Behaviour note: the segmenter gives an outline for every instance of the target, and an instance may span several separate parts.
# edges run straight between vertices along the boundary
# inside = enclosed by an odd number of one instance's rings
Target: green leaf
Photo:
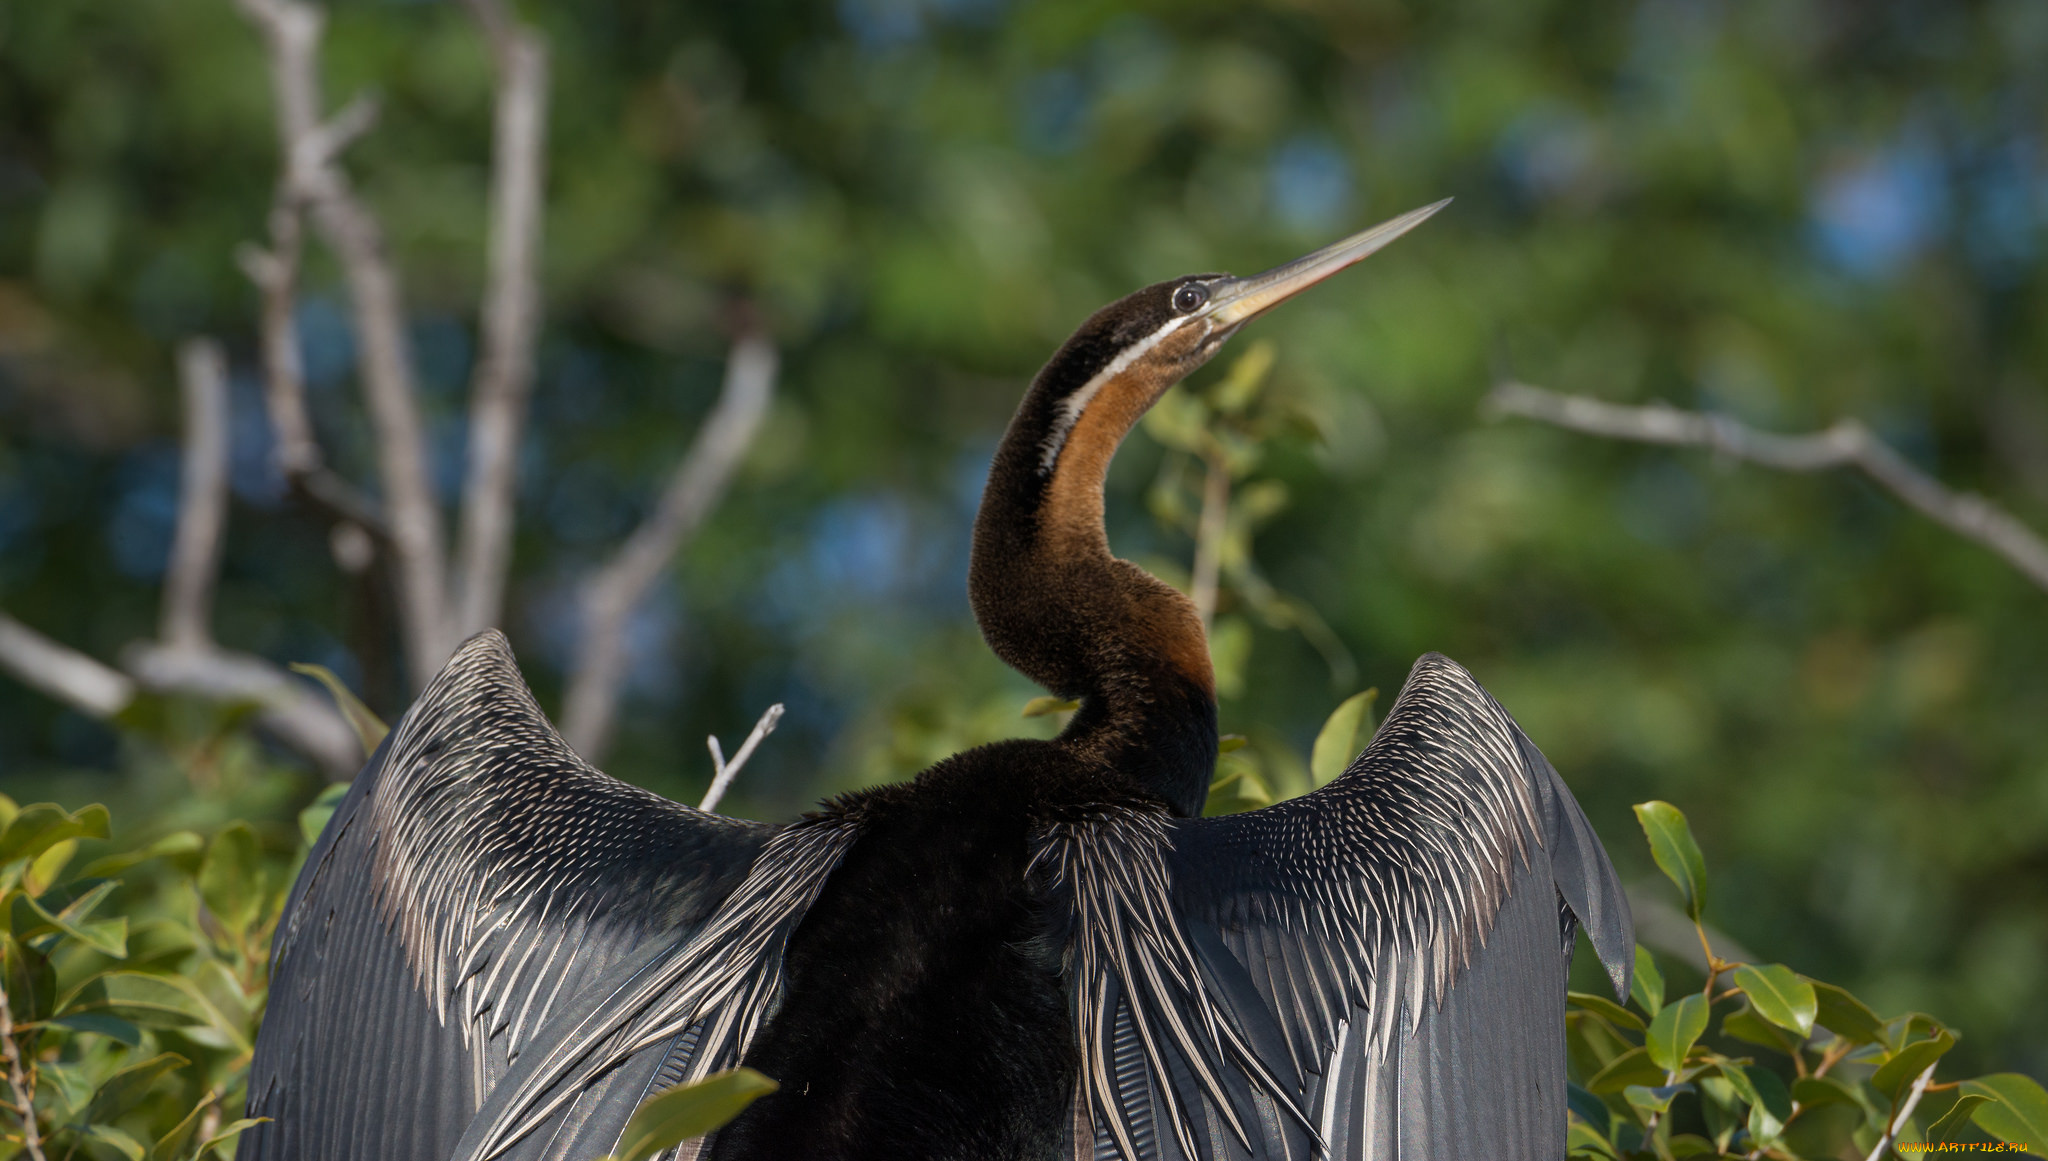
[[[149,1155],[151,1161],[178,1161],[195,1132],[206,1111],[214,1104],[218,1096],[218,1092],[208,1092],[183,1119],[156,1142]]]
[[[266,1117],[239,1119],[223,1127],[212,1136],[207,1139],[193,1155],[194,1159],[203,1157],[210,1151],[221,1145],[226,1143],[256,1125],[269,1122],[272,1118]]]
[[[1219,774],[1211,784],[1203,812],[1205,816],[1229,814],[1265,808],[1275,801],[1274,796],[1253,767],[1239,759],[1231,758],[1219,764]]]
[[[131,1135],[111,1125],[101,1123],[89,1125],[83,1130],[84,1136],[111,1146],[131,1161],[143,1161],[146,1153],[144,1146]]]
[[[293,662],[288,665],[293,672],[314,678],[326,688],[344,718],[359,737],[365,758],[371,755],[389,732],[388,726],[362,703],[338,676],[326,667],[316,664]]]
[[[1883,1023],[1872,1010],[1844,989],[1835,985],[1808,979],[1817,999],[1817,1023],[1851,1043],[1877,1043],[1883,1039],[1884,1031]]]
[[[1217,410],[1223,414],[1230,415],[1241,413],[1256,398],[1276,359],[1276,346],[1271,340],[1262,338],[1252,343],[1229,367],[1223,380],[1211,390],[1210,396]]]
[[[1988,1133],[2004,1141],[2026,1145],[2035,1154],[2048,1153],[2048,1094],[2039,1083],[2023,1074],[2004,1073],[1985,1076],[1963,1082],[1965,1094],[1983,1095],[1992,1099],[1975,1110],[1975,1122]]]
[[[1760,1066],[1751,1065],[1740,1068],[1756,1097],[1756,1102],[1760,1104],[1781,1122],[1790,1118],[1792,1110],[1792,1097],[1782,1078],[1774,1071]]]
[[[224,828],[210,843],[198,877],[200,895],[208,910],[226,928],[239,936],[256,920],[263,893],[260,848],[254,832],[246,823],[236,822]]]
[[[1811,1036],[1818,1008],[1818,1002],[1814,988],[1782,964],[1748,965],[1736,968],[1732,981],[1747,997],[1759,1015],[1780,1027],[1797,1033],[1802,1040]]]
[[[1746,1126],[1759,1143],[1767,1145],[1779,1136],[1791,1115],[1791,1097],[1783,1081],[1774,1071],[1760,1067],[1750,1066],[1739,1069],[1754,1097]],[[1736,1070],[1731,1069],[1724,1073],[1732,1078]]]
[[[1652,956],[1645,948],[1638,944],[1635,950],[1635,964],[1631,984],[1631,997],[1645,1013],[1654,1017],[1663,1005],[1664,982]]]
[[[60,936],[74,939],[95,951],[117,959],[126,957],[127,918],[123,916],[105,920],[86,919],[117,885],[111,881],[101,881],[54,913],[47,908],[44,901],[23,896],[21,900],[33,914],[41,918],[46,926],[21,926],[17,915],[17,933],[46,951]],[[79,884],[74,883],[46,898],[55,901]],[[37,938],[47,932],[48,939]]]
[[[1615,1150],[1604,1134],[1580,1120],[1572,1119],[1568,1126],[1567,1158],[1601,1158],[1610,1161],[1616,1157]]]
[[[1612,1132],[1613,1113],[1598,1097],[1577,1085],[1568,1085],[1568,1105],[1570,1112],[1582,1120],[1604,1138]]]
[[[1971,1120],[1976,1107],[1991,1100],[1988,1096],[1976,1093],[1963,1093],[1946,1112],[1929,1127],[1926,1136],[1930,1143],[1944,1144],[1953,1141],[1965,1123]]]
[[[21,858],[38,856],[56,844],[72,838],[107,838],[109,831],[109,817],[106,807],[96,804],[87,806],[74,813],[53,804],[45,803],[22,807],[0,835],[0,865]]]
[[[1704,860],[1692,836],[1684,814],[1669,803],[1655,800],[1634,806],[1634,810],[1645,833],[1655,862],[1684,894],[1686,914],[1697,923],[1700,919],[1705,905],[1707,884]]]
[[[1218,740],[1218,754],[1229,753],[1245,748],[1248,743],[1248,738],[1240,734],[1221,734]]]
[[[1052,696],[1039,696],[1029,700],[1023,708],[1021,717],[1032,718],[1078,710],[1080,704],[1077,700],[1065,699]]]
[[[75,1012],[51,1018],[47,1023],[80,1032],[90,1032],[110,1038],[131,1047],[138,1047],[141,1042],[141,1031],[133,1023],[103,1012]]]
[[[40,896],[49,890],[77,850],[77,839],[68,839],[54,844],[32,860],[22,877],[22,886],[25,892],[32,896]]]
[[[1616,1057],[1587,1081],[1585,1086],[1590,1092],[1601,1095],[1620,1093],[1630,1085],[1658,1086],[1665,1080],[1666,1070],[1660,1068],[1650,1059],[1645,1048],[1635,1047]]]
[[[1677,1095],[1694,1090],[1691,1084],[1673,1084],[1655,1087],[1639,1085],[1630,1085],[1625,1088],[1622,1095],[1629,1105],[1637,1111],[1639,1118],[1646,1122],[1651,1117],[1666,1112]]]
[[[1919,1075],[1953,1047],[1955,1042],[1953,1035],[1944,1030],[1936,1036],[1907,1044],[1882,1064],[1870,1079],[1870,1083],[1882,1094],[1895,1098],[1917,1079]]]
[[[129,971],[107,973],[81,992],[71,1011],[104,1012],[146,1027],[181,1027],[225,1023],[206,1001],[192,982],[176,977]]]
[[[118,1071],[99,1088],[85,1109],[82,1119],[90,1124],[115,1120],[140,1102],[161,1077],[188,1063],[185,1058],[173,1053],[163,1053]]]
[[[1372,727],[1372,709],[1379,693],[1375,687],[1349,697],[1339,704],[1326,720],[1313,743],[1310,766],[1315,786],[1325,785],[1342,774],[1359,751],[1357,740],[1362,728],[1369,733]]]
[[[1684,1067],[1686,1056],[1707,1027],[1710,1006],[1704,995],[1688,992],[1683,998],[1660,1009],[1648,1028],[1645,1045],[1651,1061],[1668,1073],[1675,1072]]]
[[[1168,392],[1145,414],[1141,422],[1144,431],[1164,446],[1184,452],[1195,453],[1200,451],[1206,441],[1210,413],[1207,405],[1187,389]]]
[[[1829,1104],[1846,1104],[1854,1106],[1865,1106],[1864,1101],[1854,1087],[1834,1076],[1809,1076],[1795,1080],[1790,1089],[1791,1096],[1803,1106],[1817,1107]]]
[[[204,850],[205,842],[200,836],[190,831],[179,831],[165,836],[138,850],[105,855],[86,865],[80,872],[81,878],[99,878],[117,875],[143,862],[158,858],[177,858],[196,855]]]
[[[1722,1022],[1723,1034],[1788,1055],[1795,1051],[1797,1046],[1787,1034],[1760,1016],[1751,1005],[1746,1003],[1743,1007],[1725,1016]]]
[[[298,817],[302,837],[308,847],[315,845],[342,800],[350,790],[350,783],[333,783],[324,788],[314,801],[301,811]]]
[[[1573,991],[1567,993],[1568,1003],[1581,1009],[1598,1015],[1616,1025],[1638,1031],[1645,1031],[1646,1025],[1642,1018],[1606,997]]]
[[[730,1121],[756,1099],[778,1089],[778,1083],[751,1069],[739,1068],[713,1075],[691,1085],[674,1088],[649,1098],[634,1112],[620,1140],[616,1161],[640,1161],[684,1141],[710,1132]]]

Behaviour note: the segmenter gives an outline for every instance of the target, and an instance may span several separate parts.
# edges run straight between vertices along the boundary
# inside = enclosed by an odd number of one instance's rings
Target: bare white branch
[[[5,669],[25,684],[92,717],[104,719],[120,712],[134,699],[135,683],[128,676],[85,654],[52,640],[0,611],[0,669]]]
[[[714,779],[698,809],[708,812],[713,811],[730,787],[740,770],[751,757],[762,740],[775,729],[784,713],[784,704],[776,703],[765,711],[739,750],[728,763],[715,735],[707,738],[707,746],[714,762]]]
[[[210,615],[228,507],[230,417],[225,356],[217,342],[202,338],[186,341],[179,350],[179,367],[184,409],[180,495],[174,541],[164,586],[160,633],[166,645],[200,649],[211,643]]]
[[[254,702],[260,706],[256,722],[290,748],[309,758],[331,777],[344,778],[354,775],[365,759],[361,741],[336,708],[306,684],[259,657],[212,648],[181,648],[137,641],[124,652],[125,666],[143,687],[162,693],[175,693],[224,702]]]
[[[1868,1155],[1867,1161],[1880,1161],[1890,1148],[1897,1134],[1911,1116],[1932,1080],[1937,1065],[1929,1064],[1915,1080],[1905,1101],[1887,1122],[1885,1130]]]
[[[590,761],[598,761],[610,741],[625,661],[625,631],[628,618],[655,579],[715,505],[756,434],[772,397],[778,362],[776,350],[764,334],[748,330],[734,343],[719,399],[668,484],[657,505],[616,556],[593,576],[583,594],[583,635],[565,701],[564,732],[571,744]]]
[[[352,305],[365,394],[375,433],[409,674],[417,687],[437,672],[452,644],[443,615],[444,567],[441,519],[432,493],[398,281],[386,255],[382,228],[333,161],[334,151],[367,125],[367,106],[353,106],[323,128],[317,54],[323,20],[319,10],[298,0],[238,0],[243,11],[265,36],[278,112],[279,136],[293,200],[310,207],[319,234],[340,262]]]
[[[481,324],[482,349],[472,387],[468,461],[457,553],[453,639],[462,639],[499,623],[511,557],[517,460],[533,369],[540,314],[538,260],[542,237],[549,68],[547,47],[538,34],[512,20],[494,0],[471,0],[470,6],[492,41],[498,74],[494,132],[489,271]]]
[[[127,674],[45,636],[0,611],[0,666],[24,683],[90,716],[104,721],[130,706],[140,689],[226,701],[250,701],[261,705],[257,723],[286,745],[310,759],[332,778],[353,776],[365,758],[359,740],[340,714],[307,686],[259,658],[208,647],[178,648],[140,641],[127,649]]]
[[[1843,419],[1819,433],[1791,436],[1759,431],[1727,417],[1680,410],[1663,404],[1629,406],[1559,393],[1511,381],[1494,387],[1484,406],[1490,414],[1519,415],[1587,434],[1634,442],[1707,448],[1725,456],[1787,471],[1811,472],[1841,467],[1857,468],[1913,508],[1952,531],[1993,551],[2041,588],[2048,591],[2048,545],[2038,533],[1980,494],[1953,491],[1909,463],[1855,419]]]

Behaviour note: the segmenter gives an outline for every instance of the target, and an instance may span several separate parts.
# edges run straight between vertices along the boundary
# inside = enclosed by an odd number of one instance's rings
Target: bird
[[[1188,597],[1108,549],[1103,482],[1115,450],[1146,410],[1257,315],[1375,252],[1442,209],[1439,201],[1254,277],[1196,274],[1144,287],[1090,315],[1034,377],[995,452],[970,542],[969,603],[986,642],[999,659],[1078,708],[1056,738],[1005,740],[952,755],[904,782],[844,793],[781,825],[707,814],[602,774],[568,748],[532,698],[503,635],[490,630],[464,643],[379,746],[308,854],[275,934],[268,1005],[251,1061],[243,1161],[529,1161],[606,1157],[643,1097],[743,1064],[780,1083],[719,1130],[663,1154],[681,1161],[916,1159],[1554,1161],[1566,1152],[1565,1004],[1569,961],[1583,929],[1620,999],[1634,963],[1629,907],[1598,837],[1561,777],[1500,704],[1463,667],[1436,653],[1420,658],[1368,744],[1340,776],[1313,792],[1247,813],[1200,817],[1219,749],[1215,685],[1202,620]]]

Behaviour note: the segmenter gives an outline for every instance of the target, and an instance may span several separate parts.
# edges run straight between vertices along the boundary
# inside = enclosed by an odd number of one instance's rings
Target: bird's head
[[[1137,419],[1169,389],[1208,361],[1244,323],[1292,296],[1372,254],[1448,205],[1448,199],[1400,216],[1266,272],[1245,279],[1217,273],[1189,275],[1147,286],[1101,309],[1083,323],[1041,371],[1032,393],[1046,413],[1033,425],[1043,427],[1038,449],[1039,475],[1053,477],[1074,448],[1090,468],[1099,455],[1103,463]]]

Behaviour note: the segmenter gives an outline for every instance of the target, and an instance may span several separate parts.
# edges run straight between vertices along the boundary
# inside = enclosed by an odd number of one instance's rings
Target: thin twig
[[[25,684],[92,717],[105,719],[118,713],[134,700],[136,683],[126,675],[85,654],[58,643],[0,611],[0,666]]]
[[[1888,1121],[1884,1132],[1867,1157],[1866,1161],[1880,1161],[1900,1130],[1916,1108],[1932,1079],[1937,1064],[1929,1064],[1914,1082],[1904,1103]]]
[[[492,41],[498,76],[494,130],[489,273],[482,314],[482,350],[472,385],[469,455],[457,552],[454,639],[461,639],[498,624],[511,556],[517,459],[533,370],[540,311],[537,266],[542,236],[549,67],[547,46],[537,33],[513,20],[496,0],[469,0],[468,5]]]
[[[322,129],[316,55],[323,21],[319,10],[296,0],[238,0],[243,12],[264,32],[278,108],[280,140],[296,197],[310,208],[321,237],[339,261],[352,305],[365,395],[375,433],[408,667],[414,685],[423,685],[441,665],[451,643],[443,616],[443,541],[440,515],[432,493],[398,280],[386,255],[382,228],[333,161],[334,152],[365,125],[369,114],[353,112]]]
[[[34,1161],[45,1161],[33,1103],[33,1089],[24,1069],[12,1019],[9,998],[4,987],[4,980],[0,980],[0,1050],[4,1050],[7,1065],[8,1083],[22,1124],[24,1153]]]
[[[1644,443],[1710,448],[1721,455],[1787,471],[1811,472],[1840,467],[1855,467],[1918,511],[1957,534],[1989,548],[2041,588],[2048,591],[2048,541],[1994,503],[1975,493],[1953,491],[1909,463],[1855,419],[1842,419],[1819,433],[1791,436],[1758,431],[1727,417],[1679,410],[1663,404],[1628,406],[1554,392],[1513,381],[1496,385],[1483,406],[1488,413],[1520,415],[1586,434]]]
[[[777,369],[777,352],[765,335],[752,329],[740,335],[731,352],[720,397],[668,484],[657,505],[614,558],[595,574],[583,594],[583,637],[565,701],[564,734],[585,758],[597,762],[610,740],[625,663],[625,629],[629,617],[655,579],[715,505],[754,437],[771,401]]]
[[[725,794],[741,769],[750,758],[762,740],[775,729],[784,713],[784,705],[777,703],[767,709],[758,721],[738,752],[727,762],[715,735],[707,737],[707,745],[714,762],[714,779],[698,809],[708,812],[713,811]]]
[[[230,419],[225,355],[216,341],[194,338],[180,347],[179,363],[184,409],[180,494],[175,536],[164,588],[160,634],[166,645],[201,649],[211,643],[210,621],[213,595],[227,515]]]
[[[1211,447],[1203,456],[1205,470],[1202,505],[1197,524],[1195,550],[1191,571],[1191,598],[1204,629],[1210,626],[1216,609],[1223,549],[1228,526],[1230,486],[1230,474],[1220,447]]]

